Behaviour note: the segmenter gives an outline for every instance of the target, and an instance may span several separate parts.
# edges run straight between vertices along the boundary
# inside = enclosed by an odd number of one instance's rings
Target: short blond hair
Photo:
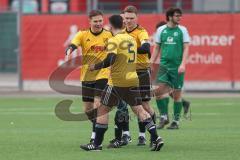
[[[103,16],[103,15],[102,11],[98,10],[93,10],[91,11],[90,11],[89,15],[88,15],[90,19],[93,17],[100,15]]]
[[[138,12],[136,7],[131,5],[127,6],[126,6],[123,11],[125,12],[123,13],[127,12],[129,13],[133,13],[137,14],[137,12]]]

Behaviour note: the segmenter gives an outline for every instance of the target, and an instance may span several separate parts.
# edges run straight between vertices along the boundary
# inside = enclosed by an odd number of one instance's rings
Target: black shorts
[[[138,87],[119,87],[106,85],[108,86],[105,88],[101,98],[101,103],[104,105],[109,107],[118,106],[118,105],[121,99],[122,100],[124,101],[131,106],[135,106],[143,104],[142,103],[140,94],[139,89]]]
[[[82,101],[85,102],[94,102],[94,97],[99,96],[97,97],[101,97],[101,95],[103,91],[107,84],[108,80],[109,79],[98,79],[100,80],[92,81],[83,81],[82,84]]]
[[[140,92],[142,99],[142,101],[150,101],[152,96],[151,92],[152,84],[151,86],[150,67],[149,69],[145,69],[137,70],[137,74],[139,79],[139,86]]]

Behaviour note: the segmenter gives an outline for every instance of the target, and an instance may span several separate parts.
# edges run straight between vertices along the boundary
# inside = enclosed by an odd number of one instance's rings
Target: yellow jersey
[[[105,59],[107,55],[106,48],[108,39],[112,37],[112,33],[108,31],[103,29],[101,32],[96,34],[91,31],[91,29],[86,29],[88,30],[83,30],[78,32],[72,40],[71,43],[77,46],[81,46],[82,50],[82,64],[80,80],[83,81],[95,81],[99,79],[105,79],[109,78],[109,72],[110,74],[109,68],[105,68],[100,70],[94,71],[89,71],[88,67],[90,63],[91,64],[95,64]]]
[[[116,54],[116,59],[110,70],[110,77],[108,83],[108,84],[112,86],[123,87],[130,87],[134,86],[135,87],[139,86],[139,80],[136,71],[136,66],[137,58],[136,60],[137,54],[136,56],[137,50],[137,44],[134,38],[129,35],[125,32],[121,32],[109,39],[107,48],[107,52]]]
[[[149,38],[147,31],[142,27],[140,25],[136,25],[138,26],[131,31],[128,31],[126,28],[126,32],[133,37],[134,37],[137,43],[137,47],[140,47],[141,46],[143,41],[148,40]],[[147,52],[146,54],[137,54],[137,69],[146,69],[150,67],[150,61],[148,57],[148,56]]]

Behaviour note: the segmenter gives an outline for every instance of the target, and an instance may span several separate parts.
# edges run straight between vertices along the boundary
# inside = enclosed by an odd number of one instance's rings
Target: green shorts
[[[171,69],[167,68],[164,72],[159,70],[157,76],[156,82],[159,83],[165,83],[171,87],[171,88],[176,89],[180,89],[178,90],[182,89],[184,82],[184,77],[185,73],[183,73],[179,74],[177,69]]]

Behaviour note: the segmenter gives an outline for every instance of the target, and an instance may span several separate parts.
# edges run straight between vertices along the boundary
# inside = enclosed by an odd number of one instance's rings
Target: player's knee
[[[165,98],[164,97],[160,95],[156,95],[155,93],[155,99],[158,100]]]
[[[83,108],[85,113],[93,109],[93,103],[91,102],[84,102],[83,106],[84,104],[84,108]]]
[[[101,113],[98,112],[98,114],[96,122],[102,124],[108,124],[108,113],[103,112]]]
[[[173,98],[175,102],[181,101],[181,96],[174,96]]]
[[[105,114],[111,111],[111,108],[108,107],[104,105],[100,105],[98,109],[98,112],[102,114]]]
[[[159,85],[157,89],[156,87],[154,94],[155,92],[155,96],[160,97],[162,97],[169,92],[169,87],[168,87],[164,85],[160,85],[160,87]]]
[[[173,93],[173,98],[175,102],[180,101],[181,101],[181,92],[177,91],[178,92]]]
[[[95,97],[94,100],[94,108],[97,108],[101,105],[101,101],[100,97]]]
[[[131,106],[131,108],[134,113],[134,114],[138,116],[140,111],[139,105],[137,106]],[[141,105],[141,107],[142,107],[142,106]]]
[[[135,107],[133,111],[134,111],[134,112],[138,117],[140,120],[141,121],[145,119],[150,118],[150,115],[147,111],[146,112],[142,106],[137,106],[139,107]]]
[[[150,114],[152,115],[154,112],[153,108],[150,106],[149,102],[142,102],[143,107],[145,111],[146,111]]]
[[[139,116],[140,121],[142,121],[151,117],[149,113],[144,110],[142,110],[144,111],[140,113]]]
[[[157,98],[155,99],[159,100],[163,99],[168,98],[170,94],[168,93],[164,93],[166,94],[163,94]]]
[[[92,109],[85,112],[85,113],[90,121],[94,122],[96,120],[97,116],[97,109]]]

